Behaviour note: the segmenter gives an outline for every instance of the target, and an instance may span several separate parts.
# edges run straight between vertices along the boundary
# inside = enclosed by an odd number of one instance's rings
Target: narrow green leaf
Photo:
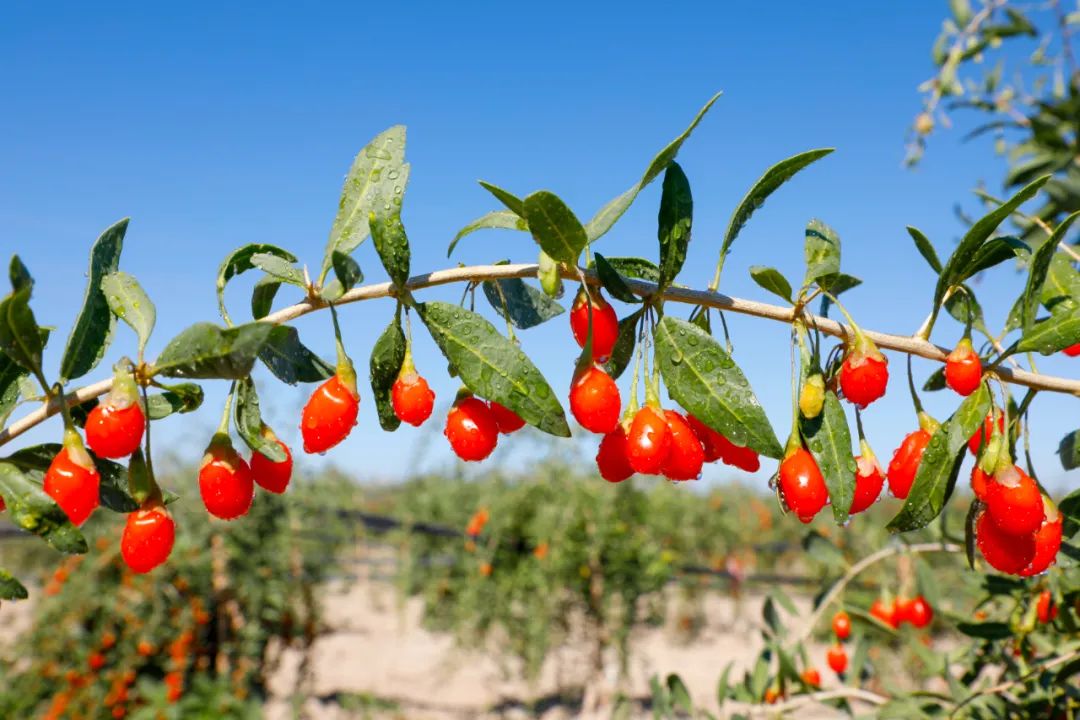
[[[450,257],[460,240],[466,236],[478,230],[485,229],[505,229],[523,231],[528,231],[528,224],[523,218],[508,210],[495,210],[487,213],[464,226],[454,237],[447,250],[447,257]]]
[[[641,279],[650,282],[658,282],[660,271],[656,264],[646,259],[634,257],[613,257],[605,256],[605,260],[611,268],[624,277]]]
[[[444,302],[428,302],[418,305],[418,312],[433,338],[467,387],[481,397],[498,402],[514,411],[528,423],[547,433],[562,437],[571,436],[564,412],[549,384],[532,362],[517,346],[501,335],[491,323],[477,314]]]
[[[733,667],[733,663],[729,662],[722,673],[719,679],[717,689],[717,700],[718,706],[723,707],[724,703],[728,698],[729,679],[731,671]]]
[[[320,382],[334,375],[335,368],[306,347],[300,340],[296,328],[289,326],[277,326],[272,328],[264,344],[258,353],[258,357],[279,380],[289,384]]]
[[[689,181],[677,162],[672,161],[665,172],[660,207],[658,215],[658,237],[660,248],[660,290],[666,288],[677,276],[684,265],[692,230],[693,201]]]
[[[862,284],[862,280],[856,277],[841,272],[835,274],[823,276],[817,279],[817,283],[820,287],[836,297]],[[823,295],[821,301],[821,314],[826,317],[832,302],[829,297]]]
[[[1080,305],[1080,272],[1073,267],[1070,257],[1063,252],[1053,254],[1047,275],[1040,294],[1040,302],[1048,309],[1052,310],[1059,304],[1063,302],[1071,302],[1075,305]]]
[[[595,269],[598,277],[603,287],[613,297],[623,302],[634,304],[641,303],[642,299],[632,292],[620,274],[610,263],[606,258],[599,253],[594,253]]]
[[[840,267],[841,246],[839,237],[833,229],[818,220],[810,220],[805,232],[805,250],[806,272],[803,286],[808,286],[820,277],[833,275],[839,273]]]
[[[129,219],[125,218],[105,230],[97,239],[91,249],[87,284],[83,303],[69,337],[61,362],[60,374],[63,382],[81,377],[96,367],[108,347],[115,325],[115,321],[101,287],[101,281],[104,276],[117,270]]]
[[[1048,274],[1051,262],[1057,250],[1058,243],[1062,240],[1073,222],[1080,216],[1080,212],[1074,212],[1064,219],[1055,229],[1049,238],[1034,252],[1029,265],[1029,272],[1023,296],[1021,318],[1021,326],[1025,332],[1030,331],[1033,325],[1042,294],[1042,288]]]
[[[401,220],[401,195],[387,196],[376,194],[374,203],[375,207],[369,214],[369,225],[375,247],[384,267],[394,284],[404,288],[410,274],[411,255],[408,238]],[[401,167],[402,185],[407,182],[410,165],[406,164]]]
[[[331,266],[334,251],[350,255],[369,234],[369,213],[375,209],[376,196],[387,198],[403,195],[405,185],[401,177],[406,141],[406,128],[399,125],[390,128],[376,136],[356,157],[345,180],[336,217],[332,225],[319,278],[320,283],[324,280]]]
[[[290,284],[298,287],[305,288],[306,284],[304,276],[301,270],[293,265],[293,263],[278,255],[270,253],[256,253],[251,256],[251,263],[256,267],[262,270],[279,282]]]
[[[27,371],[37,374],[41,373],[41,364],[43,345],[42,333],[29,306],[30,289],[25,287],[7,296],[0,304],[0,351]]]
[[[790,283],[779,270],[766,266],[756,265],[750,267],[749,271],[752,278],[760,287],[776,295],[790,303],[793,303],[792,290]]]
[[[154,364],[153,373],[167,376],[200,379],[229,379],[238,380],[249,375],[255,360],[268,340],[274,326],[268,323],[256,322],[225,329],[211,323],[199,322],[187,328],[169,342]]]
[[[344,291],[350,290],[358,283],[363,282],[364,276],[359,264],[352,256],[336,251],[332,255],[332,264],[336,278],[341,285]]]
[[[823,408],[817,417],[810,419],[800,416],[800,431],[825,480],[829,493],[834,520],[839,525],[847,521],[854,493],[856,466],[853,455],[851,437],[846,416],[842,405],[834,392],[830,390],[825,393]]]
[[[1008,624],[1003,622],[985,622],[981,623],[967,622],[961,622],[956,624],[956,629],[965,635],[981,639],[990,640],[999,640],[1011,637],[1013,634]]]
[[[17,255],[13,255],[9,265],[9,277],[13,291],[18,291],[24,288],[28,288],[32,289],[34,281],[28,269]]]
[[[262,432],[263,424],[258,396],[254,381],[250,376],[237,381],[234,411],[234,421],[237,432],[246,445],[254,452],[258,452],[272,462],[279,463],[286,459],[285,452],[278,443],[266,437]]]
[[[725,256],[741,230],[756,210],[761,207],[769,196],[800,171],[817,160],[833,152],[834,148],[823,148],[804,152],[783,160],[769,167],[753,185],[734,210],[728,224],[720,250],[721,256]]]
[[[216,289],[220,315],[227,322],[231,322],[225,306],[224,295],[225,287],[231,278],[256,267],[251,260],[256,255],[274,255],[290,263],[296,262],[297,258],[290,253],[278,247],[267,244],[248,244],[233,251],[224,259],[219,269],[216,282]],[[259,283],[263,285],[274,283],[274,290],[270,294],[267,309],[277,287],[281,284],[275,279],[268,279],[264,277]],[[256,317],[264,316],[264,312]]]
[[[672,673],[667,676],[666,685],[670,695],[671,700],[676,707],[687,713],[692,712],[693,707],[688,688],[680,677],[676,674]]]
[[[935,249],[929,239],[919,230],[911,226],[907,226],[907,231],[915,243],[917,249],[922,256],[934,272],[938,274],[942,272],[943,267],[939,257]]]
[[[1030,247],[1022,241],[1012,236],[1000,236],[989,239],[978,249],[968,265],[958,277],[956,282],[965,281],[972,277],[1001,263],[1018,257],[1025,258],[1030,254]]]
[[[17,526],[41,537],[55,550],[69,554],[81,554],[87,552],[87,543],[80,531],[68,520],[66,515],[40,487],[29,479],[17,466],[3,459],[0,463],[0,493],[8,506],[8,518]]]
[[[0,568],[0,599],[9,600],[16,600],[28,598],[28,593],[25,587],[12,575],[7,571]]]
[[[183,414],[191,412],[199,408],[204,400],[204,393],[201,387],[193,383],[181,383],[172,386],[168,389],[158,393],[149,394],[147,398],[147,416],[152,420],[159,420],[174,414]]]
[[[922,388],[924,391],[931,392],[943,390],[947,387],[944,372],[944,364],[932,372],[925,382]]]
[[[638,335],[638,323],[643,312],[639,309],[619,321],[617,338],[610,357],[605,365],[605,369],[612,378],[618,379],[628,367],[633,355]]]
[[[972,435],[981,427],[992,404],[985,383],[965,399],[957,410],[932,436],[924,452],[907,499],[899,512],[886,527],[892,532],[906,532],[924,527],[939,515],[953,490],[967,443]]]
[[[254,286],[251,302],[251,307],[253,319],[258,320],[267,316],[272,311],[272,304],[277,293],[280,288],[281,283],[271,276],[263,276]]]
[[[1021,338],[1016,346],[1017,352],[1027,352],[1034,351],[1044,355],[1050,355],[1080,342],[1080,305],[1068,307],[1066,302],[1056,306],[1048,318],[1038,321]]]
[[[483,188],[487,190],[497,199],[510,211],[514,214],[520,217],[524,216],[524,203],[522,199],[500,187],[482,180],[478,182]]]
[[[524,203],[525,217],[532,235],[543,251],[555,260],[571,265],[575,265],[588,240],[584,229],[575,215],[559,197],[548,191],[538,191],[526,197]]]
[[[982,309],[969,285],[962,285],[963,290],[955,292],[946,299],[944,305],[947,312],[959,322],[966,325],[970,321],[973,327],[985,335],[989,335],[989,331],[986,325]]]
[[[587,239],[592,242],[608,232],[614,224],[628,209],[642,189],[652,182],[676,157],[683,144],[722,93],[717,93],[699,111],[688,127],[653,158],[640,181],[602,207],[586,226]]]
[[[1064,436],[1059,444],[1057,452],[1064,470],[1073,470],[1080,466],[1080,428],[1069,433]]]
[[[384,431],[395,431],[400,425],[400,421],[393,409],[391,398],[391,390],[403,364],[406,352],[406,338],[399,319],[396,315],[379,337],[373,347],[370,360],[370,381],[380,424]]]
[[[517,277],[492,281],[485,281],[482,285],[485,297],[500,316],[508,317],[513,325],[520,329],[527,329],[541,324],[565,312],[564,308],[545,294]]]
[[[655,333],[657,360],[670,397],[705,424],[721,433],[735,444],[749,447],[760,454],[777,459],[782,458],[783,450],[762,408],[745,377],[731,357],[715,339],[697,326],[670,316],[664,316],[656,326]]]
[[[0,351],[0,429],[4,426],[6,420],[19,401],[20,395],[20,381],[27,376],[28,371],[12,360],[4,353]]]
[[[138,345],[140,356],[143,352],[156,322],[156,309],[138,282],[133,276],[121,271],[117,271],[102,277],[101,285],[110,309],[115,316],[129,325],[135,332],[138,338]]]

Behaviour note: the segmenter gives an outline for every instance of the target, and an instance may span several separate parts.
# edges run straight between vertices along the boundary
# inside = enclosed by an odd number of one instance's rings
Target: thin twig
[[[833,700],[843,699],[854,700],[878,706],[886,704],[890,698],[859,688],[848,687],[834,689],[795,696],[791,699],[784,702],[768,705],[725,702],[724,707],[754,716],[777,716],[803,707],[808,704],[818,704]]]

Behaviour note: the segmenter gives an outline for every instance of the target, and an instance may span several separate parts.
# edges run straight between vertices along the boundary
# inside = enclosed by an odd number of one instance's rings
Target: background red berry
[[[1036,607],[1037,616],[1040,623],[1045,624],[1053,622],[1058,617],[1058,609],[1052,600],[1052,594],[1047,590],[1043,590],[1039,595],[1037,600]]]
[[[850,636],[851,628],[850,618],[846,612],[841,610],[834,615],[832,622],[832,628],[835,635],[838,640],[845,640]]]
[[[842,645],[836,644],[827,651],[827,661],[830,668],[837,674],[843,674],[847,668],[848,660],[846,652]]]
[[[499,431],[495,420],[488,405],[475,397],[466,397],[459,400],[451,409],[447,417],[444,433],[454,451],[463,461],[479,461],[487,458],[496,447]]]

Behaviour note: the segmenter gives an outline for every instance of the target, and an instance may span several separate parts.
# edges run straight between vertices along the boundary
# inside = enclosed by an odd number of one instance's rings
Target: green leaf
[[[68,520],[66,515],[52,499],[41,489],[40,485],[33,482],[15,464],[0,460],[0,492],[7,504],[9,519],[17,526],[41,537],[56,551],[71,554],[82,554],[88,551],[86,540],[78,529]]]
[[[289,326],[274,326],[267,337],[265,343],[258,352],[258,357],[279,380],[289,384],[320,382],[334,375],[335,368],[306,347],[300,340],[296,328]]]
[[[379,337],[373,347],[370,360],[370,381],[381,428],[386,431],[395,431],[401,424],[393,408],[391,398],[392,387],[400,371],[406,355],[406,338],[401,326],[399,317],[395,316]]]
[[[1030,254],[1030,249],[1026,243],[1014,237],[1008,236],[989,238],[977,252],[961,275],[959,280],[966,280],[1001,263],[1018,257],[1023,258]]]
[[[986,335],[990,334],[986,326],[982,309],[976,298],[972,289],[967,285],[961,285],[962,291],[953,292],[945,301],[944,305],[948,313],[959,322],[966,325],[970,319],[972,327]]]
[[[1057,250],[1057,246],[1080,213],[1074,212],[1064,219],[1055,229],[1051,236],[1034,252],[1029,265],[1029,272],[1023,296],[1021,318],[1023,331],[1028,332],[1033,326],[1042,294],[1042,288],[1048,274],[1051,262]]]
[[[822,411],[813,420],[800,416],[800,431],[825,480],[828,489],[835,522],[842,525],[847,520],[854,493],[856,466],[852,452],[851,437],[844,409],[835,393],[830,390],[825,393]]]
[[[0,429],[4,426],[6,420],[19,401],[20,395],[20,381],[27,376],[28,372],[12,360],[4,353],[0,352]]]
[[[444,302],[426,302],[417,307],[420,316],[437,344],[465,385],[479,396],[499,403],[514,411],[528,423],[547,433],[561,437],[570,437],[570,432],[563,410],[550,386],[529,358],[515,345],[497,332],[492,324],[477,314]]]
[[[642,299],[633,293],[617,270],[599,253],[594,253],[596,274],[603,287],[613,297],[623,302],[634,304],[641,303]]]
[[[105,294],[110,309],[115,316],[129,325],[135,332],[138,338],[138,346],[140,355],[144,352],[147,342],[156,322],[156,309],[136,279],[132,276],[121,271],[117,271],[104,276],[101,281],[101,287]]]
[[[1064,470],[1073,470],[1080,466],[1080,429],[1071,432],[1065,435],[1060,442],[1057,452]]]
[[[200,379],[227,379],[238,380],[249,375],[255,360],[268,340],[274,326],[268,323],[256,322],[225,329],[208,322],[199,322],[184,330],[169,342],[154,364],[153,373],[167,376]]]
[[[1048,318],[1036,322],[1029,331],[1022,336],[1015,349],[1019,352],[1035,351],[1045,355],[1050,355],[1080,342],[1080,305],[1068,307],[1066,302],[1058,305]]]
[[[129,219],[125,218],[105,230],[95,242],[91,249],[87,284],[83,303],[69,337],[61,362],[60,374],[63,382],[83,376],[97,366],[109,345],[115,323],[100,282],[104,276],[117,270]]]
[[[991,399],[985,383],[963,401],[957,410],[932,436],[925,449],[909,494],[903,506],[887,527],[892,532],[906,532],[924,527],[939,515],[952,492],[964,455],[964,451],[970,438],[982,425],[991,406]]]
[[[460,240],[466,236],[478,230],[485,229],[503,229],[525,231],[529,230],[527,222],[523,218],[508,210],[499,210],[489,212],[464,226],[454,237],[447,250],[447,257],[450,257]]]
[[[1064,252],[1054,253],[1051,260],[1049,269],[1040,294],[1040,301],[1046,308],[1052,310],[1059,304],[1063,302],[1071,302],[1076,305],[1080,305],[1080,272],[1073,267],[1070,257]]]
[[[522,199],[500,187],[482,180],[478,182],[483,188],[487,190],[509,210],[514,214],[520,217],[524,215],[524,203]]]
[[[633,356],[638,334],[638,323],[643,312],[640,309],[619,320],[617,338],[610,357],[604,367],[608,374],[614,379],[618,379],[628,367]]]
[[[28,598],[28,593],[25,587],[13,576],[6,570],[0,569],[0,599],[9,600],[16,600]]]
[[[301,270],[290,261],[273,253],[255,253],[251,258],[251,263],[278,281],[306,289],[307,284]]]
[[[692,712],[693,708],[691,699],[688,688],[680,677],[676,674],[672,673],[667,676],[666,684],[671,700],[677,708],[679,708],[688,713]]]
[[[234,418],[236,429],[241,438],[252,451],[259,453],[272,462],[277,463],[283,462],[286,458],[285,452],[277,442],[266,437],[262,432],[264,424],[262,420],[259,401],[254,381],[250,376],[237,381]]]
[[[383,265],[394,284],[403,288],[409,278],[411,255],[408,238],[400,216],[402,199],[400,195],[383,197],[377,194],[375,203],[376,207],[369,215],[370,229],[375,246]],[[409,171],[409,164],[404,164],[401,169],[402,183],[407,182]]]
[[[779,270],[766,266],[756,265],[750,267],[749,271],[752,278],[760,287],[776,295],[790,303],[793,303],[792,290],[790,283]]]
[[[160,393],[149,394],[147,398],[147,417],[152,420],[160,420],[172,414],[183,414],[191,412],[199,408],[204,400],[204,393],[201,387],[193,383],[181,383],[172,386]]]
[[[517,278],[484,281],[482,286],[486,298],[499,315],[508,318],[514,326],[520,329],[527,329],[541,324],[565,312],[564,308],[545,294],[522,280]]]
[[[768,168],[753,185],[734,210],[728,224],[722,243],[720,253],[722,257],[726,255],[734,241],[753,213],[760,208],[769,196],[800,171],[817,160],[833,152],[834,148],[823,148],[804,152],[783,160]]]
[[[862,280],[856,277],[841,272],[836,274],[823,276],[818,278],[817,282],[820,287],[830,293],[835,297],[862,284]],[[827,316],[828,310],[832,303],[831,299],[823,294],[821,304],[821,315]]]
[[[41,359],[44,343],[40,329],[29,306],[30,289],[26,287],[7,296],[0,304],[0,349],[6,356],[31,373],[41,374]]]
[[[336,279],[343,292],[350,290],[358,283],[362,282],[364,278],[363,273],[358,262],[352,256],[336,251],[332,254],[332,264]]]
[[[17,255],[13,255],[9,265],[9,276],[13,291],[18,291],[24,288],[28,288],[32,289],[34,281],[28,269]]]
[[[660,207],[658,215],[658,237],[660,248],[660,274],[659,285],[661,291],[671,283],[682,269],[691,237],[693,208],[693,201],[689,181],[679,165],[672,160],[665,172]]]
[[[337,213],[331,229],[319,278],[320,283],[324,280],[331,266],[334,251],[349,254],[358,247],[369,234],[369,217],[379,201],[377,197],[388,198],[403,195],[405,183],[401,177],[406,141],[406,128],[398,124],[377,135],[356,157],[345,180]]]
[[[947,387],[944,372],[944,364],[932,372],[925,382],[922,388],[925,391],[930,392],[943,390]]]
[[[256,267],[252,261],[254,255],[275,255],[288,263],[295,263],[297,259],[294,255],[278,247],[267,244],[248,244],[233,251],[226,257],[219,268],[216,283],[216,289],[220,315],[227,322],[231,322],[225,306],[224,295],[226,284],[234,277]],[[269,303],[281,282],[274,279],[264,278],[259,281],[264,287],[272,282],[274,286],[266,305],[268,313]],[[261,314],[255,313],[257,317],[263,317],[267,312]],[[255,302],[253,298],[253,309]]]
[[[575,265],[588,240],[584,229],[575,215],[559,197],[548,191],[538,191],[526,197],[524,203],[525,217],[532,235],[543,251],[553,259],[571,265]]]
[[[729,662],[720,677],[717,688],[717,700],[718,706],[722,707],[728,695],[729,681],[730,673],[733,667],[733,663]]]
[[[627,210],[641,191],[649,184],[674,161],[682,145],[722,93],[717,93],[699,111],[688,127],[653,158],[640,181],[602,207],[586,226],[587,239],[592,242],[608,232],[614,224]]]
[[[634,257],[604,257],[610,267],[623,277],[636,278],[651,282],[658,282],[660,271],[656,264],[646,259]]]
[[[715,339],[697,326],[670,316],[664,316],[655,327],[657,361],[670,397],[690,413],[737,445],[749,447],[760,454],[777,459],[782,458],[783,450],[762,408],[745,377],[731,357]]]
[[[839,238],[833,229],[818,220],[810,220],[805,232],[805,258],[807,268],[803,286],[808,286],[820,277],[832,275],[839,273],[841,247]]]
[[[265,317],[271,312],[272,304],[277,293],[280,288],[281,283],[271,276],[264,276],[254,285],[251,303],[251,307],[253,319],[259,320]]]
[[[981,623],[967,622],[960,622],[956,624],[957,630],[965,635],[972,637],[989,640],[999,640],[1011,637],[1013,634],[1008,624],[1003,622],[985,622]]]
[[[934,247],[927,237],[919,230],[911,226],[907,226],[907,231],[914,241],[917,249],[922,256],[934,272],[938,274],[942,272],[943,267],[939,257]]]
[[[127,513],[138,509],[138,503],[129,495],[127,487],[127,472],[124,467],[113,461],[96,457],[93,453],[88,452],[100,475],[100,501],[103,506],[118,513]],[[52,461],[63,447],[57,443],[46,443],[21,449],[4,460],[15,466],[28,476],[39,487],[43,482],[44,476]]]

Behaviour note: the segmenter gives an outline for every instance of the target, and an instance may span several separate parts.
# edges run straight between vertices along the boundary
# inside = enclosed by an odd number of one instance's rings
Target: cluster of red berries
[[[841,675],[846,671],[848,663],[847,653],[842,643],[850,637],[851,629],[850,617],[845,611],[841,610],[834,614],[832,621],[832,629],[837,641],[828,650],[826,654],[826,661],[829,666],[836,674]]]
[[[877,619],[884,624],[894,628],[899,628],[902,624],[907,623],[918,629],[924,628],[930,624],[934,615],[933,609],[929,602],[920,594],[911,599],[900,598],[893,600],[878,598],[871,604],[869,612],[871,616]]]

